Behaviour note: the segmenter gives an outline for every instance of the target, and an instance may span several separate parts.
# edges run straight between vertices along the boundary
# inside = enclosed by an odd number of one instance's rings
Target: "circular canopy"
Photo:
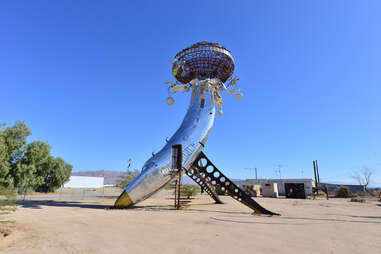
[[[228,50],[216,43],[200,42],[184,49],[175,56],[175,60],[172,66],[173,74],[178,81],[185,84],[196,78],[200,79],[211,78],[217,78],[224,83],[232,74],[234,70],[234,58]]]

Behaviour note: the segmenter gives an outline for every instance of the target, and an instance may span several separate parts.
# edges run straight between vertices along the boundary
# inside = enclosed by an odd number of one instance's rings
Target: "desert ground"
[[[20,202],[17,211],[0,217],[2,221],[9,221],[0,225],[0,253],[114,253],[261,253],[336,253],[358,253],[376,254],[381,253],[381,203],[374,200],[363,203],[350,202],[349,199],[330,199],[304,200],[257,198],[255,199],[265,207],[281,214],[281,217],[254,216],[248,208],[227,196],[221,197],[225,204],[217,205],[206,195],[199,195],[194,198],[188,207],[182,210],[173,210],[173,196],[157,195],[132,208],[124,210],[109,210],[115,199],[111,197],[72,201],[29,200]]]

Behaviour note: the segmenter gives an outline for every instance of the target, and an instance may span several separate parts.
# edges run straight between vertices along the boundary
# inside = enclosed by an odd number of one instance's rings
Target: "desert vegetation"
[[[181,196],[185,197],[189,199],[193,196],[198,195],[196,194],[200,193],[200,189],[199,186],[187,184],[186,185],[182,185],[181,188],[180,192]]]
[[[347,198],[352,197],[352,193],[350,191],[348,187],[342,186],[340,187],[336,190],[335,197],[340,198]]]

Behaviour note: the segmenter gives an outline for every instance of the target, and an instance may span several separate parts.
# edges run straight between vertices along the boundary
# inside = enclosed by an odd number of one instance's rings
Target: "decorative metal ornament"
[[[234,71],[234,58],[228,50],[216,43],[200,42],[189,47],[176,54],[175,59],[172,63],[172,72],[177,82],[166,82],[166,84],[170,86],[168,91],[170,96],[173,93],[183,91],[188,92],[196,86],[199,85],[202,89],[202,98],[204,91],[209,91],[212,97],[212,101],[219,109],[218,114],[223,115],[222,106],[223,102],[221,97],[220,92],[225,91],[231,95],[236,95],[236,99],[241,99],[244,95],[238,90],[233,90],[233,86],[237,84],[239,77],[231,78],[231,76]],[[167,105],[172,105],[173,103],[169,104],[167,100]],[[224,82],[227,82],[227,87]]]

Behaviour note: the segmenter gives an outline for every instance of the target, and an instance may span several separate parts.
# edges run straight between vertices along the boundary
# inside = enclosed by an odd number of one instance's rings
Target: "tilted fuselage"
[[[211,93],[203,86],[198,83],[193,87],[191,103],[182,124],[176,132],[162,149],[145,163],[139,176],[131,182],[120,196],[115,203],[115,207],[127,207],[145,199],[149,197],[172,181],[176,176],[171,173],[171,151],[172,145],[178,144],[182,144],[183,158],[182,165],[184,169],[188,169],[202,150],[213,124],[215,115],[215,109]]]

